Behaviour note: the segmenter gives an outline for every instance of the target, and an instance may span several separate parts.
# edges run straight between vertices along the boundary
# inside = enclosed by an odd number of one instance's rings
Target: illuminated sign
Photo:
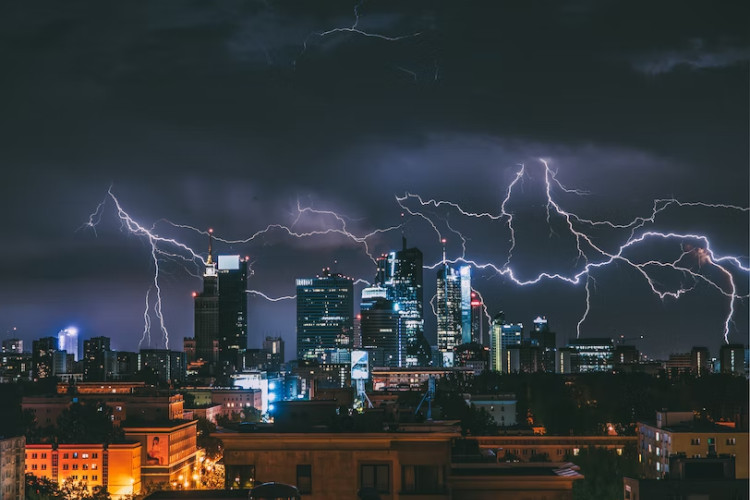
[[[240,270],[240,255],[218,255],[218,268],[221,270]]]
[[[162,466],[169,465],[169,434],[162,434],[156,435],[148,434],[146,440],[146,445],[145,450],[146,455],[145,464],[150,465]]]
[[[369,357],[367,351],[351,351],[351,380],[367,380],[369,377]]]
[[[443,352],[442,355],[443,367],[449,368],[454,367],[454,352]]]

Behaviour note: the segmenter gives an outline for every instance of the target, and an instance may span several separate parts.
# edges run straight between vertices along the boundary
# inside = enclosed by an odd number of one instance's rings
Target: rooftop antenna
[[[212,237],[213,229],[209,227],[208,232],[209,241],[208,248],[208,252],[207,265],[209,265],[213,264],[212,251]]]

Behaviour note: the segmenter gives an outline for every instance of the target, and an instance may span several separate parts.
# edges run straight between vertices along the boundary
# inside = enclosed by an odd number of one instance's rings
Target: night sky
[[[586,219],[626,224],[638,216],[650,217],[654,198],[748,206],[750,4],[743,2],[548,1],[350,1],[69,2],[31,1],[0,3],[0,163],[3,175],[0,191],[5,221],[0,256],[0,332],[30,341],[75,323],[84,338],[105,334],[119,350],[136,350],[144,330],[144,304],[155,273],[148,239],[123,230],[108,188],[136,221],[163,237],[175,238],[206,256],[206,236],[165,222],[213,229],[220,239],[241,240],[276,223],[300,232],[343,228],[332,214],[296,211],[298,206],[342,214],[348,231],[360,237],[380,228],[404,226],[366,239],[372,255],[401,247],[401,234],[423,251],[427,266],[441,261],[440,235],[447,238],[447,259],[462,257],[461,233],[466,239],[465,259],[503,267],[511,245],[507,219],[470,218],[448,205],[423,208],[438,229],[400,207],[395,197],[410,193],[458,204],[467,212],[497,214],[521,163],[525,171],[506,205],[517,237],[509,265],[519,280],[530,280],[542,272],[573,276],[585,266],[563,217],[553,212],[547,224],[543,157],[565,187],[587,192],[583,196],[554,187],[552,195],[561,208]],[[662,357],[702,344],[718,355],[730,300],[703,279],[653,265],[648,271],[661,291],[693,288],[676,300],[654,296],[641,273],[620,260],[590,272],[591,310],[581,328],[581,337],[646,335],[635,344],[649,356]],[[274,297],[294,294],[294,278],[315,276],[324,266],[371,282],[375,270],[362,244],[338,233],[295,239],[282,229],[272,229],[245,244],[216,243],[215,252],[250,255],[253,272],[248,287]],[[546,315],[561,344],[573,336],[585,309],[585,275],[577,286],[551,279],[525,288],[489,270],[475,272],[474,287],[483,295],[491,315],[503,309],[508,319],[529,326],[536,315]],[[717,256],[736,255],[748,266],[748,211],[673,205],[640,230],[705,234]],[[179,349],[193,327],[192,291],[201,289],[198,266],[162,255],[159,281],[170,348]],[[688,251],[680,263],[728,291],[729,277],[698,255],[701,240],[647,240],[627,251],[631,260],[672,262]],[[249,347],[258,347],[265,335],[282,335],[290,357],[295,348],[295,301],[271,302],[249,295]],[[748,343],[748,299],[737,301],[729,341]],[[601,247],[613,252],[629,238],[628,230],[587,229]],[[740,296],[748,294],[748,273],[725,261]],[[434,294],[436,270],[425,269],[425,303]],[[164,347],[163,335],[152,312],[151,347]],[[434,343],[435,319],[426,303],[426,335]],[[89,217],[105,199],[96,228],[86,227]],[[404,204],[414,212],[421,208],[414,197]],[[589,263],[604,260],[588,248]]]

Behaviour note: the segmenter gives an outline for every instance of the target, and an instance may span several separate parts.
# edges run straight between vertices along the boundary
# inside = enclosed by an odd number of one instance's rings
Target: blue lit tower
[[[424,337],[423,294],[423,254],[417,247],[407,248],[407,240],[402,237],[402,249],[377,258],[377,271],[375,281],[376,285],[387,290],[387,298],[396,304],[401,320],[402,335],[405,340],[406,350],[406,355],[402,362],[407,366],[428,365],[430,357],[429,345]]]
[[[329,269],[324,269],[322,275],[311,279],[296,279],[297,301],[297,359],[316,360],[325,363],[330,363],[339,350],[351,350],[353,343],[353,280],[340,274],[332,274]]]
[[[78,329],[74,327],[69,327],[62,330],[58,333],[58,350],[65,351],[70,355],[72,355],[74,361],[79,361],[78,351],[79,353],[78,342]]]
[[[461,330],[462,334],[461,339],[462,344],[467,344],[473,341],[472,334],[471,287],[471,266],[463,266],[459,268],[460,280],[461,300],[460,304],[461,310]]]
[[[437,321],[437,342],[438,350],[444,353],[452,353],[454,348],[462,343],[462,309],[461,278],[460,271],[449,266],[445,257],[445,246],[443,252],[443,265],[437,273],[437,293],[436,297]]]

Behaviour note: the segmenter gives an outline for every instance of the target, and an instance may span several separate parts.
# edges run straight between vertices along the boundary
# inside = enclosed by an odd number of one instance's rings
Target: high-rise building
[[[437,344],[439,351],[446,353],[453,352],[454,348],[463,343],[462,331],[461,284],[460,271],[451,267],[446,264],[438,271],[437,280],[436,308],[437,312]]]
[[[247,274],[247,260],[237,255],[220,255],[217,262],[213,261],[211,230],[209,230],[209,251],[203,278],[203,290],[199,293],[194,293],[194,316],[195,359],[204,361],[215,374],[230,375],[242,369],[243,354],[247,347],[247,298],[246,294]]]
[[[423,294],[423,254],[417,247],[407,248],[407,240],[402,237],[402,250],[394,251],[377,259],[377,271],[374,288],[385,289],[386,293],[385,297],[397,304],[399,314],[401,318],[401,328],[406,347],[406,356],[401,362],[408,366],[428,365],[430,360],[429,346],[424,337]],[[363,302],[365,297],[363,290]]]
[[[7,354],[23,354],[23,340],[15,338],[10,339],[6,339],[2,341],[2,353]]]
[[[58,333],[58,349],[64,351],[73,356],[74,361],[79,361],[78,333],[78,329],[74,327],[69,327],[62,330]]]
[[[32,341],[32,370],[34,379],[41,379],[53,376],[54,362],[54,354],[57,349],[58,340],[54,337],[46,337]]]
[[[510,346],[506,349],[504,358],[506,373],[534,373],[540,371],[540,365],[541,351],[539,346],[529,340],[524,339],[520,344],[515,344]]]
[[[85,381],[104,381],[112,379],[107,375],[111,375],[114,367],[108,366],[112,361],[112,357],[106,354],[111,351],[110,338],[102,336],[89,339],[84,341],[84,345],[83,368]]]
[[[614,367],[614,341],[610,338],[593,338],[581,339],[570,339],[568,346],[571,351],[570,368],[573,373],[602,372],[612,372]]]
[[[511,360],[508,355],[509,353],[509,348],[521,345],[523,340],[523,325],[519,323],[514,324],[506,322],[504,313],[500,312],[492,320],[490,335],[490,355],[489,368],[490,370],[508,373],[511,366]],[[515,364],[520,364],[520,361]]]
[[[330,363],[341,355],[338,351],[350,351],[353,345],[353,280],[338,273],[332,274],[329,269],[324,269],[322,275],[309,279],[296,279],[297,301],[297,359],[315,360],[325,363]]]
[[[461,311],[461,344],[467,344],[472,342],[472,333],[471,290],[471,266],[461,266],[459,269],[461,297],[460,305]]]
[[[361,310],[362,348],[370,352],[372,365],[380,367],[401,367],[405,365],[405,357],[406,351],[405,340],[402,335],[402,319],[399,313],[397,304],[387,298],[378,297],[369,307]]]
[[[218,274],[216,264],[213,260],[211,242],[211,230],[209,230],[209,251],[203,278],[203,290],[199,293],[194,293],[194,323],[195,355],[197,360],[201,360],[213,368],[218,362],[218,352],[214,350],[214,343],[219,337],[219,289]]]
[[[219,360],[221,367],[221,374],[230,375],[242,369],[242,358],[247,347],[247,260],[242,258],[238,255],[219,255],[218,260],[218,273],[219,291],[218,295],[219,317]]]
[[[720,348],[720,354],[719,356],[721,373],[726,373],[736,375],[745,375],[745,365],[744,361],[745,353],[745,347],[741,344],[723,344]]]
[[[280,337],[275,337],[267,336],[262,344],[262,348],[270,354],[270,365],[269,370],[278,372],[285,361],[285,345],[284,340]]]
[[[196,361],[196,342],[194,337],[183,337],[183,351],[186,356],[186,361],[188,364],[192,363]]]
[[[186,377],[186,360],[185,353],[180,351],[173,351],[165,349],[141,349],[138,354],[138,371],[150,368],[159,380],[167,382],[171,382],[184,381]]]
[[[691,349],[691,370],[694,375],[698,377],[704,376],[710,373],[710,357],[708,349],[705,347],[700,347],[696,346]]]
[[[555,373],[556,333],[551,331],[546,317],[538,316],[533,322],[534,326],[530,334],[530,340],[540,348],[539,370],[550,373]]]
[[[502,325],[504,321],[504,317],[503,313],[498,313],[493,319],[491,323],[489,339],[490,341],[490,352],[488,366],[488,370],[493,371],[502,372],[502,362],[503,358],[502,341]]]
[[[485,345],[483,329],[484,307],[481,295],[473,291],[471,293],[471,300],[470,304],[471,308],[471,336],[472,342],[482,345]]]

